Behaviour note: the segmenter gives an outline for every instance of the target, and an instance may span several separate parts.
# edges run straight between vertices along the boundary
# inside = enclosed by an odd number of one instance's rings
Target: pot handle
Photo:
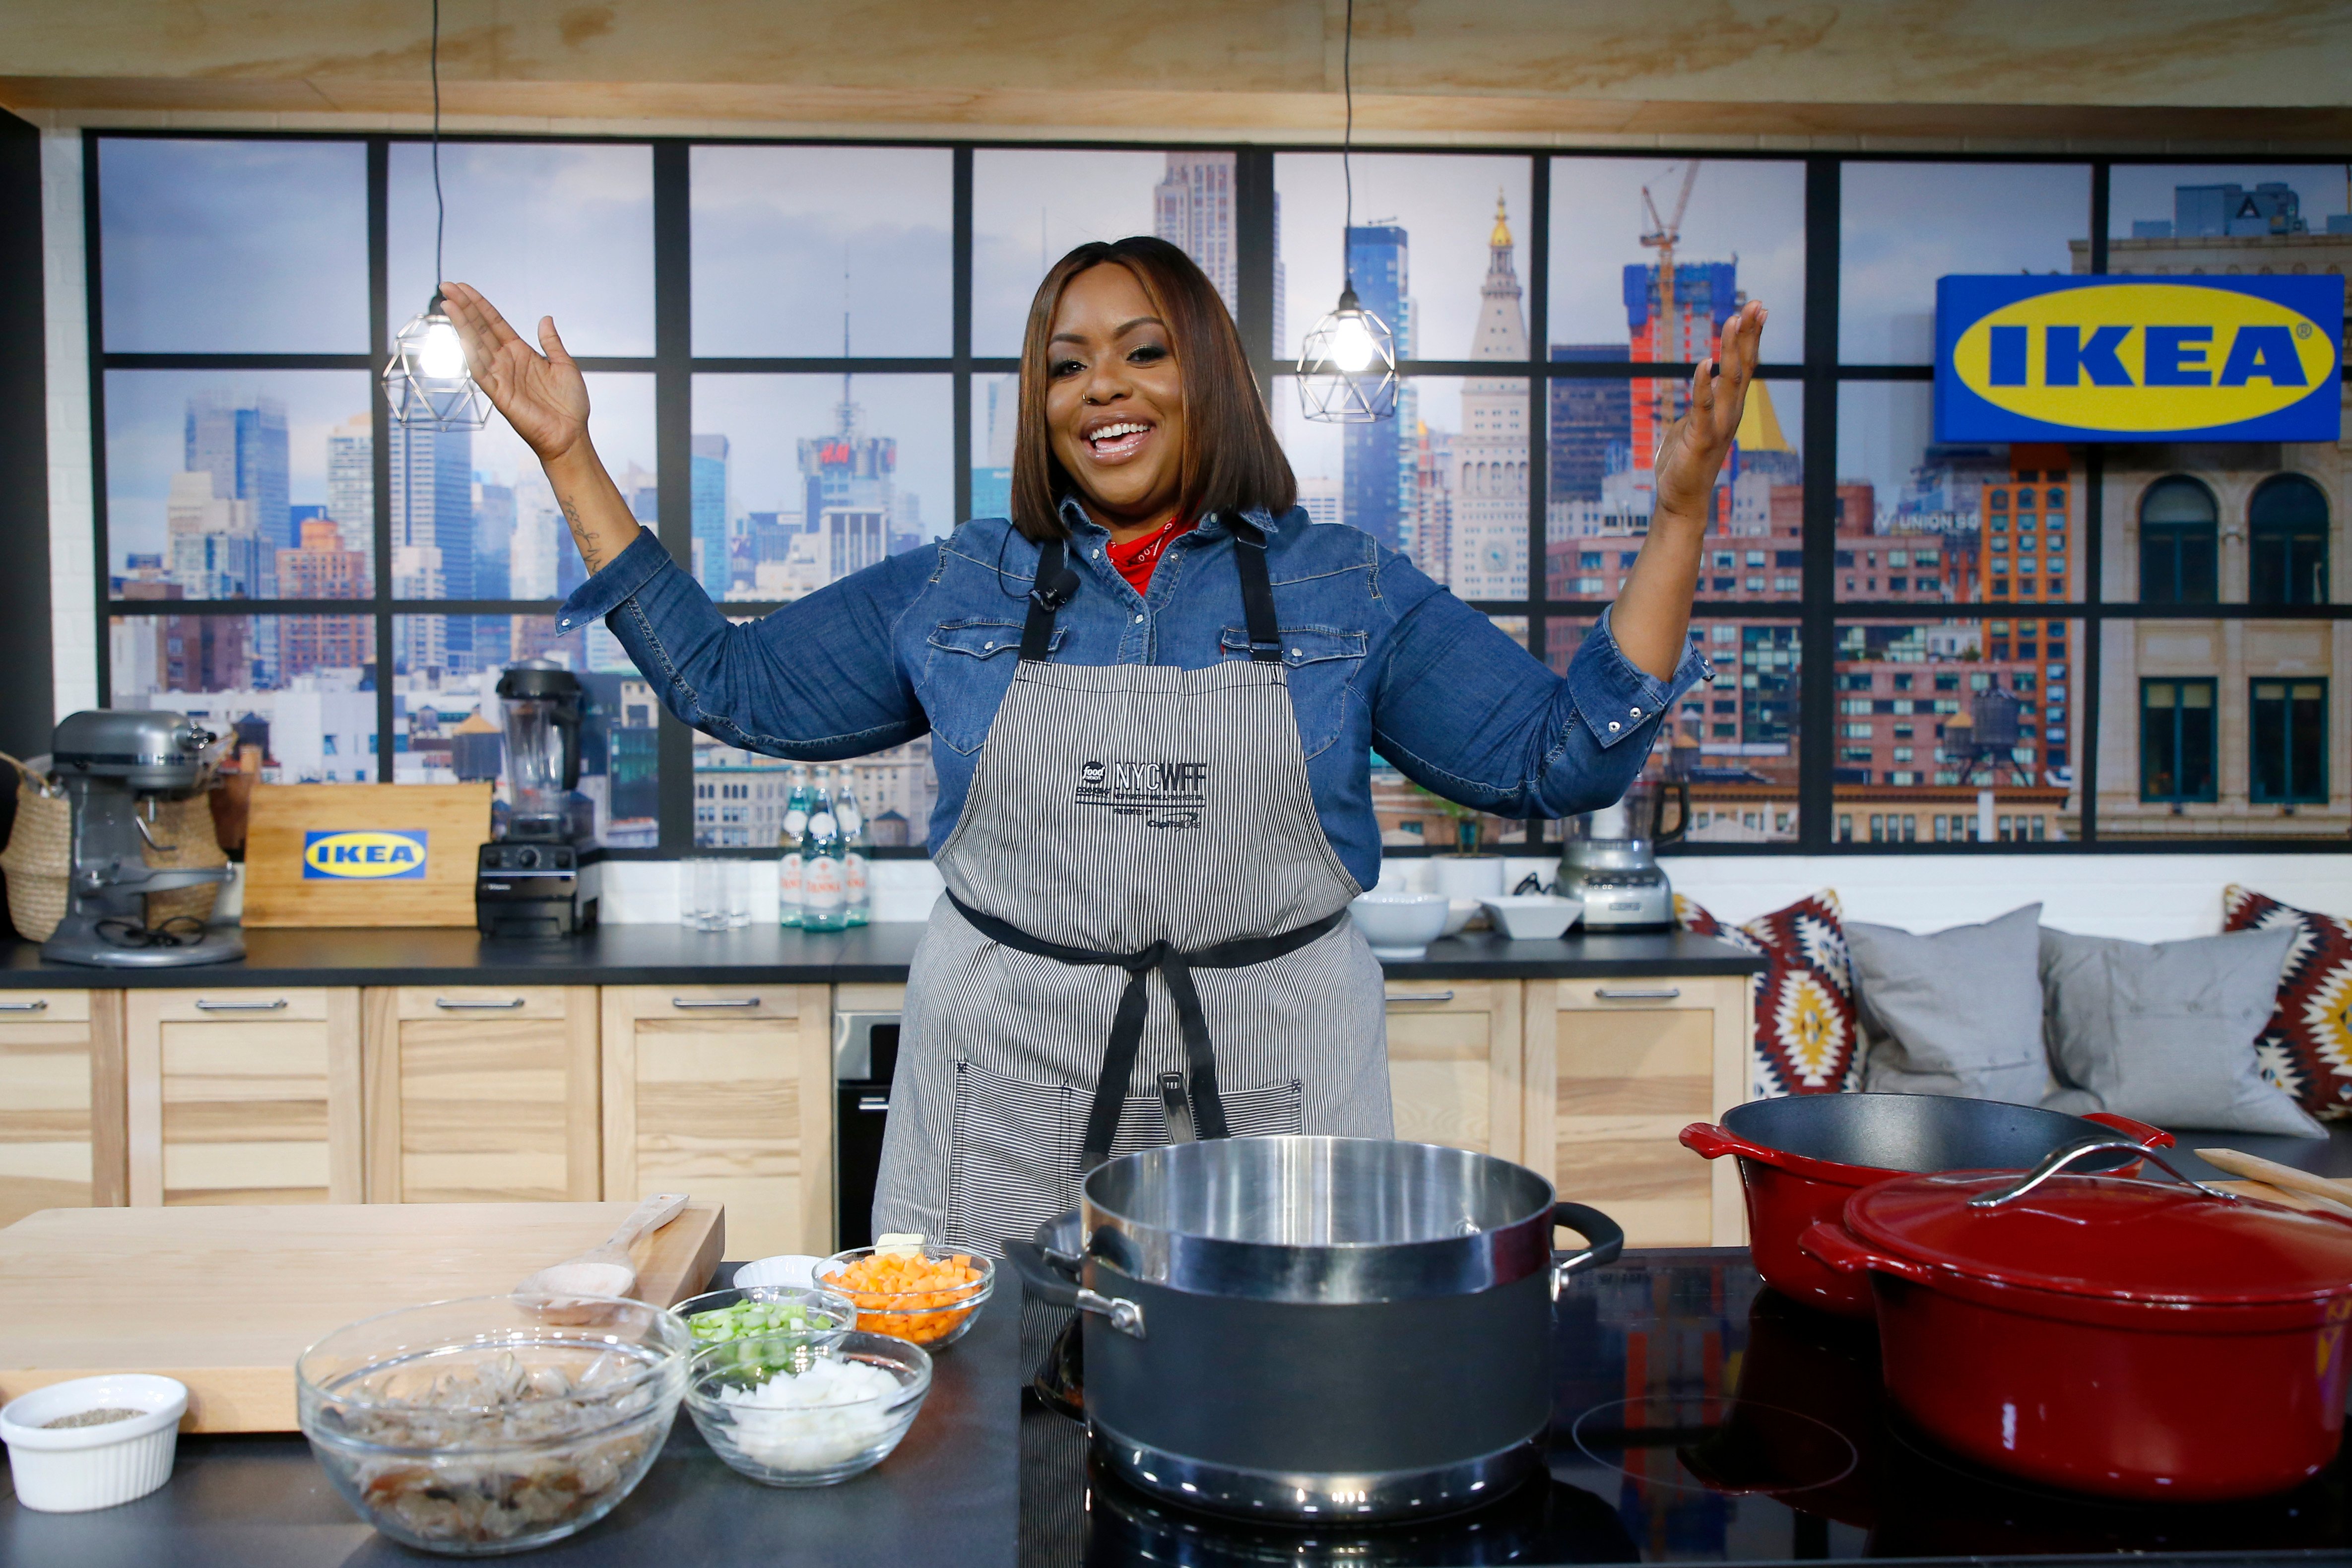
[[[2175,1139],[2171,1133],[2128,1117],[2110,1112],[2098,1111],[2084,1113],[2083,1119],[2121,1132],[2144,1148],[2168,1148],[2174,1146]]]
[[[1563,1285],[1571,1274],[1613,1262],[1622,1252],[1626,1239],[1622,1226],[1601,1211],[1580,1204],[1559,1201],[1553,1206],[1552,1226],[1571,1229],[1586,1238],[1587,1247],[1570,1254],[1554,1254],[1551,1279],[1551,1295],[1556,1301]]]
[[[1685,1147],[1710,1161],[1727,1155],[1746,1152],[1746,1142],[1717,1123],[1695,1122],[1682,1130],[1677,1140]]]
[[[1838,1222],[1818,1221],[1801,1233],[1797,1241],[1801,1251],[1838,1273],[1852,1276],[1875,1270],[1919,1283],[1928,1282],[1933,1271],[1927,1267],[1912,1260],[1881,1253],[1865,1247]]]
[[[1030,1240],[1009,1239],[1004,1243],[1006,1258],[1022,1279],[1024,1293],[1046,1304],[1103,1316],[1111,1329],[1139,1340],[1146,1337],[1141,1305],[1122,1298],[1108,1298],[1081,1285],[1062,1265],[1067,1261]]]

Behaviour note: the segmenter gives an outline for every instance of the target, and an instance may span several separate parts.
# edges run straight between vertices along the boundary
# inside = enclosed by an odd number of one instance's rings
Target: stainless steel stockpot
[[[1567,1275],[1616,1257],[1623,1233],[1598,1210],[1559,1202],[1542,1175],[1508,1162],[1449,1147],[1389,1141],[1272,1136],[1166,1145],[1107,1162],[1081,1184],[1082,1206],[1006,1249],[1032,1295],[1083,1313],[1084,1406],[1096,1457],[1137,1488],[1192,1506],[1260,1517],[1381,1519],[1464,1508],[1497,1494],[1537,1468],[1550,1402],[1550,1304]],[[1584,1250],[1554,1254],[1555,1225],[1584,1236]]]

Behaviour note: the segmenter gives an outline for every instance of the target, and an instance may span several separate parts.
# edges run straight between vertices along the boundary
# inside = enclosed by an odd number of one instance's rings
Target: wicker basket
[[[146,825],[160,848],[142,843],[142,860],[151,868],[218,868],[228,864],[226,854],[219,845],[208,795],[153,802],[153,816]],[[144,900],[147,925],[153,929],[173,919],[192,918],[202,923],[210,920],[223,884],[211,883],[146,894]]]
[[[31,770],[16,758],[0,752],[0,759],[16,770],[19,779],[14,824],[5,850],[0,850],[0,870],[5,871],[7,906],[11,920],[22,938],[45,942],[54,931],[67,910],[71,837],[71,805],[59,784]]]

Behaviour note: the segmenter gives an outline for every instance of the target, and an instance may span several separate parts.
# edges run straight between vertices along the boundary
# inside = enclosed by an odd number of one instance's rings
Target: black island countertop
[[[105,967],[43,962],[37,943],[16,942],[0,952],[0,989],[272,986],[774,984],[903,984],[924,924],[887,921],[835,934],[762,925],[709,934],[673,924],[610,924],[576,939],[535,942],[493,941],[465,928],[264,929],[245,931],[247,957],[236,963],[163,968]],[[1762,960],[1718,941],[1679,932],[1570,936],[1546,941],[1510,941],[1492,932],[1470,932],[1433,942],[1424,960],[1383,965],[1391,980],[1605,978],[1749,974],[1762,969]]]

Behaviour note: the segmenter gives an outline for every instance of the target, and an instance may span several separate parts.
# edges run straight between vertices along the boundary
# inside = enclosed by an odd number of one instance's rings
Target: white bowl
[[[8,1447],[16,1498],[26,1508],[47,1512],[88,1511],[128,1502],[158,1489],[170,1479],[175,1455],[177,1426],[188,1405],[188,1389],[177,1380],[152,1373],[115,1373],[70,1380],[34,1390],[0,1407],[0,1439]],[[94,1426],[49,1429],[46,1422],[81,1412],[108,1407],[133,1408],[144,1414]]]
[[[1357,897],[1349,905],[1350,916],[1362,931],[1376,958],[1410,962],[1424,956],[1427,943],[1441,933],[1450,914],[1448,900],[1441,895],[1391,892],[1378,889]]]
[[[1429,860],[1435,889],[1451,898],[1476,899],[1501,895],[1504,889],[1504,859],[1498,856],[1433,856]]]
[[[804,1289],[814,1289],[814,1270],[825,1258],[811,1255],[775,1255],[749,1262],[738,1268],[733,1282],[734,1289],[780,1286]]]
[[[1559,938],[1582,912],[1581,901],[1541,894],[1487,897],[1481,901],[1507,937],[1511,940],[1549,940]]]
[[[1483,909],[1481,901],[1475,898],[1454,898],[1448,900],[1448,914],[1440,933],[1441,937],[1450,937],[1462,931]]]

